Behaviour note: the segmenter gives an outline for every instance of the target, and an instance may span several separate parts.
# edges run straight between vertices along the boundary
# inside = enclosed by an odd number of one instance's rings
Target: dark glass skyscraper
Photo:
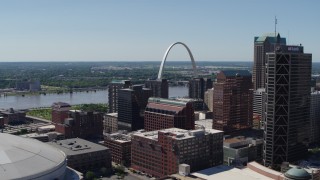
[[[267,65],[266,72],[266,93],[264,131],[264,148],[263,153],[265,166],[271,166],[278,165],[285,161],[292,162],[298,160],[307,153],[306,145],[308,142],[308,132],[310,117],[310,90],[312,54],[304,54],[302,46],[293,46],[277,45],[274,52],[266,54]]]
[[[119,90],[118,101],[118,129],[121,130],[135,131],[136,130],[143,129],[144,127],[144,122],[143,113],[148,101],[148,99],[151,95],[152,94],[150,89],[145,88],[144,89],[142,85],[135,85],[130,89],[121,89]]]
[[[151,89],[152,91],[152,97],[167,98],[169,97],[168,92],[168,81],[165,79],[158,79],[154,80],[147,80],[145,84],[145,87]]]
[[[200,99],[204,100],[204,95],[206,90],[212,88],[212,83],[211,79],[207,78],[193,78],[193,79],[189,81],[189,98]]]
[[[252,78],[253,80],[254,90],[265,87],[265,72],[266,66],[265,68],[266,58],[266,53],[275,51],[274,50],[275,44],[287,45],[286,44],[286,39],[280,37],[280,33],[279,35],[278,33],[276,37],[274,33],[269,33],[259,37],[254,37],[254,59],[253,74]]]

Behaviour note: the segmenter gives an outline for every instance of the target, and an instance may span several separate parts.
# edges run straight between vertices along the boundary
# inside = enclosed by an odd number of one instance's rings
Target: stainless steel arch
[[[181,42],[176,42],[172,44],[171,44],[165,53],[161,63],[158,75],[158,79],[161,79],[162,78],[162,74],[163,68],[167,58],[168,54],[173,46],[178,45],[176,44],[180,44],[182,45],[186,48],[188,52],[192,63],[193,69],[194,78],[195,77],[197,77],[197,72],[195,63],[194,58],[190,50],[187,45]]]

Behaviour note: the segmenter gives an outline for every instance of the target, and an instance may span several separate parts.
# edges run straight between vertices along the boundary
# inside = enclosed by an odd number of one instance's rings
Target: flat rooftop
[[[57,140],[59,141],[48,142],[47,144],[51,145],[59,149],[64,152],[67,156],[89,153],[93,152],[100,151],[108,150],[109,148],[106,147],[83,139],[77,138],[71,138],[73,139]]]
[[[167,129],[154,131],[146,132],[138,132],[132,135],[142,137],[154,140],[157,140],[158,138],[158,132],[167,133],[169,133],[173,135],[172,138],[178,140],[193,138],[197,136],[205,135],[209,134],[222,133],[223,131],[212,129],[208,129],[204,130],[204,129],[191,130],[187,130],[176,128],[169,128]]]
[[[213,120],[211,119],[201,119],[203,120],[199,120],[195,121],[195,125],[202,126],[206,129],[212,129]]]
[[[107,116],[118,117],[118,113],[108,113],[104,116]]]
[[[267,177],[256,172],[248,168],[243,168],[241,169],[228,166],[224,165],[220,165],[215,167],[214,167],[196,172],[195,173],[191,173],[191,175],[208,180],[216,180],[220,179],[233,180],[233,179],[240,180],[271,180],[271,178]]]

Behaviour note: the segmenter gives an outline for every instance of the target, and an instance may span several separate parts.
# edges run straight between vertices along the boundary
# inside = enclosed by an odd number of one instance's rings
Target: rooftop
[[[212,125],[213,121],[212,119],[201,119],[203,120],[199,120],[195,121],[195,125],[197,126],[204,127],[206,129],[212,129]]]
[[[63,102],[54,102],[51,107],[54,108],[58,108],[71,107],[71,105],[67,103]]]
[[[271,178],[269,178],[251,170],[252,169],[247,168],[239,169],[224,165],[220,165],[208,169],[202,170],[194,173],[190,173],[194,176],[208,180],[224,179],[228,179],[233,180],[231,179],[242,180],[271,180]]]
[[[49,144],[59,149],[64,152],[67,156],[74,155],[89,153],[99,151],[103,151],[109,149],[107,147],[87,141],[83,139],[77,138],[71,138],[73,139],[68,139],[51,142],[46,143]]]
[[[158,138],[158,134],[159,132],[164,133],[168,133],[173,136],[171,137],[174,139],[179,140],[197,137],[197,136],[201,136],[209,134],[222,133],[223,131],[212,129],[205,130],[203,129],[191,130],[187,130],[176,128],[167,128],[169,129],[165,129],[156,131],[142,132],[138,132],[132,135],[146,138],[153,140],[157,140]]]
[[[62,166],[66,165],[66,155],[61,151],[46,144],[34,139],[26,138],[21,137],[3,133],[0,133],[0,171],[0,175],[1,179],[32,179],[39,178],[44,175],[48,174],[52,172],[56,169]]]
[[[150,97],[148,101],[149,103],[154,102],[152,103],[165,104],[176,106],[186,106],[186,104],[190,101],[185,101],[173,100],[169,99],[159,98]]]
[[[279,33],[275,34],[276,33],[266,33],[261,36],[255,37],[255,42],[262,43],[266,41],[268,41],[273,44],[274,43],[278,42],[277,41],[277,38],[281,39],[280,40],[280,44],[286,44],[286,38],[281,38]]]
[[[131,134],[127,134],[122,132],[116,132],[118,133],[106,134],[105,137],[107,138],[114,141],[121,142],[119,143],[131,142]]]
[[[311,178],[311,176],[307,171],[300,167],[294,167],[290,169],[284,174],[285,176],[285,177],[293,179],[306,180],[312,179]]]
[[[118,113],[109,113],[107,114],[105,115],[107,116],[118,117]]]

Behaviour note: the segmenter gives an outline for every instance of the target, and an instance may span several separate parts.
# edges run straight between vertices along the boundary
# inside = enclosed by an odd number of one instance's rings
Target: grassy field
[[[106,104],[82,104],[80,105],[75,105],[71,107],[71,109],[76,110],[90,111],[94,111],[106,113],[108,109],[108,105]],[[38,109],[30,109],[27,113],[27,115],[36,117],[52,121],[52,109],[50,108],[40,108]]]

